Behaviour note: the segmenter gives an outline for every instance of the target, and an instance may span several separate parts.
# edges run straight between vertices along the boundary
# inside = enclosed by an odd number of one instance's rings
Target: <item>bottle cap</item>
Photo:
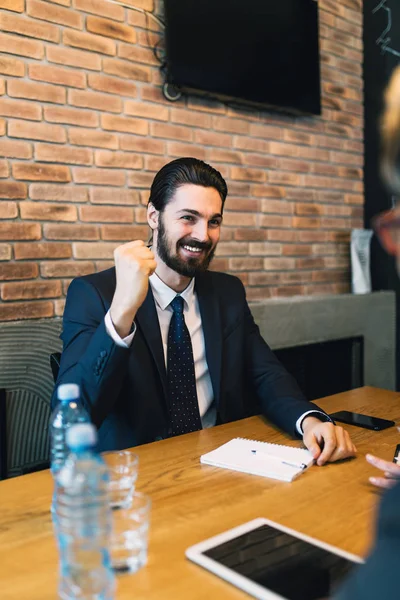
[[[66,442],[68,446],[71,450],[78,448],[85,447],[90,447],[94,446],[97,442],[97,433],[96,429],[94,425],[90,423],[80,423],[72,425],[67,429],[66,434]]]
[[[57,396],[60,401],[69,400],[74,400],[79,399],[80,395],[80,390],[79,385],[72,383],[67,384],[62,384],[58,386],[57,391]]]

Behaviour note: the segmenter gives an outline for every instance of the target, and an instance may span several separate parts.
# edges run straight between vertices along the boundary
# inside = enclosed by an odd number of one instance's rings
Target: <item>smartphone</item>
[[[359,557],[305,535],[264,518],[258,518],[199,543],[185,550],[187,558],[251,595],[260,600],[325,600],[331,597],[344,578],[359,564],[363,562]]]
[[[330,415],[333,420],[351,425],[357,426],[372,430],[379,431],[391,427],[395,425],[395,421],[370,416],[358,413],[347,411],[340,411]]]

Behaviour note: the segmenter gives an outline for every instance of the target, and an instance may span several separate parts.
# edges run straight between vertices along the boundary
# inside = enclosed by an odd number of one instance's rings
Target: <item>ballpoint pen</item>
[[[276,461],[282,464],[303,470],[307,468],[307,465],[304,463],[295,463],[288,461],[287,461],[276,456],[272,455],[253,449],[254,450],[251,450],[252,455],[260,458],[271,459],[272,461]]]

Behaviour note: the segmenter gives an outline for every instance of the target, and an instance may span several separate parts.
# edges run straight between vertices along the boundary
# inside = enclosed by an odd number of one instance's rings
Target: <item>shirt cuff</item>
[[[315,410],[311,410],[302,414],[296,422],[296,429],[298,433],[303,437],[303,433],[302,424],[305,418],[311,414],[315,414],[316,418],[320,418],[322,422],[330,422],[334,424],[334,421],[325,413],[321,411]]]
[[[130,347],[134,336],[136,332],[136,323],[133,324],[133,332],[124,338],[121,338],[117,332],[111,319],[110,310],[105,314],[105,326],[107,334],[111,337],[115,344],[121,347],[128,348]]]

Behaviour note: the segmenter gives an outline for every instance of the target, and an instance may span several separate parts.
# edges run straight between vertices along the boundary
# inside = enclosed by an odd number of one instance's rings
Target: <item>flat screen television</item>
[[[213,96],[276,107],[308,114],[321,114],[320,87],[318,6],[316,0],[164,0],[166,27],[166,72],[167,82],[185,91],[203,92]]]

